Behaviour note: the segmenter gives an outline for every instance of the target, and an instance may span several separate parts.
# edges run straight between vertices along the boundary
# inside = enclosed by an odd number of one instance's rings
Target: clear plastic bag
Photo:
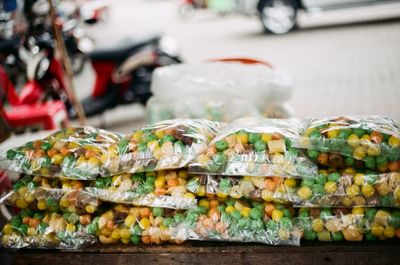
[[[60,249],[77,249],[97,242],[97,238],[86,231],[87,225],[91,223],[92,216],[88,214],[80,216],[74,213],[67,213],[61,214],[53,212],[46,212],[34,211],[25,209],[18,215],[12,218],[10,222],[3,227],[1,242],[3,247],[8,248],[37,248]]]
[[[179,119],[175,120],[167,120],[138,130],[128,135],[117,144],[112,147],[109,153],[109,158],[106,166],[111,174],[108,175],[115,175],[124,172],[129,172],[131,173],[149,171],[182,168],[186,166],[189,162],[206,149],[209,142],[216,134],[219,129],[218,123],[205,120],[189,119]]]
[[[400,207],[400,172],[381,173],[368,171],[363,173],[350,168],[340,172],[328,172],[322,169],[316,179],[304,179],[293,196],[298,198],[293,200],[296,207],[302,206],[311,207],[354,207],[358,206],[365,207]]]
[[[390,171],[395,172],[400,170],[400,130],[398,125],[392,120],[386,117],[374,116],[345,116],[341,117],[334,117],[322,119],[313,119],[308,122],[308,127],[303,136],[297,141],[293,142],[293,146],[307,149],[308,156],[314,161],[323,166],[341,168],[348,166],[352,166],[385,172]]]
[[[176,104],[172,104],[171,101],[160,100],[158,97],[151,97],[146,106],[146,115],[147,121],[151,124],[167,119],[186,118],[202,118],[215,121],[230,122],[238,118],[245,116],[262,116],[262,114],[252,103],[241,98],[229,98],[225,97],[220,99],[208,99],[200,102],[197,98],[185,100],[180,99]],[[287,118],[290,112],[289,112],[284,108],[271,107],[266,112],[268,117],[274,117],[278,115],[281,117]]]
[[[41,140],[26,143],[25,145],[11,149],[1,155],[0,162],[0,167],[9,170],[31,175],[36,175],[53,177],[57,176],[66,178],[87,180],[90,179],[95,179],[98,175],[103,173],[103,166],[107,158],[108,148],[119,141],[120,135],[91,127],[83,127],[81,128],[70,128],[59,131]]]
[[[256,242],[276,245],[280,244],[291,245],[298,245],[301,234],[293,224],[291,219],[294,215],[293,209],[280,204],[247,203],[243,201],[234,200],[223,202],[213,199],[202,199],[195,209],[185,210],[179,210],[143,207],[129,207],[125,205],[117,205],[94,219],[87,229],[90,233],[99,237],[99,241],[104,244],[113,244],[120,242],[127,244],[160,244],[164,242],[180,243],[186,240],[212,240],[246,242]]]
[[[275,69],[271,69],[261,64],[247,64],[231,62],[209,62],[193,64],[182,64],[158,68],[153,74],[152,85],[153,96],[147,106],[147,116],[150,123],[165,119],[178,118],[205,118],[213,120],[228,122],[241,117],[251,115],[264,115],[271,118],[287,118],[289,114],[283,104],[292,96],[292,87],[291,82],[287,75]]]
[[[199,196],[203,196],[212,194],[222,199],[230,197],[236,199],[250,199],[256,201],[274,202],[281,203],[293,202],[297,197],[293,195],[297,190],[300,180],[293,178],[267,177],[256,177],[244,176],[245,177],[234,176],[201,175],[193,178],[188,181],[187,186],[188,190]]]
[[[147,244],[159,244],[166,242],[178,243],[178,241],[173,240],[171,236],[170,226],[175,222],[180,222],[183,217],[182,210],[178,211],[178,210],[158,208],[140,207],[130,207],[120,204],[113,207],[113,208],[105,212],[98,217],[94,218],[92,222],[88,227],[87,231],[94,235],[98,236],[99,240],[102,244],[114,244],[121,242],[124,244],[132,244],[137,245],[142,243]]]
[[[159,171],[143,173],[127,174],[118,175],[113,177],[100,178],[93,182],[91,186],[85,188],[86,191],[104,201],[129,204],[137,206],[160,207],[164,208],[185,209],[196,207],[197,201],[194,194],[187,190],[186,185],[189,176],[185,168],[180,170]]]
[[[0,201],[4,200],[8,203],[22,209],[29,208],[43,211],[46,210],[54,212],[69,212],[81,214],[91,214],[95,212],[101,204],[97,197],[83,190],[85,184],[81,181],[76,180],[58,179],[50,179],[43,177],[26,175],[20,178],[13,186],[13,190],[3,196]]]
[[[204,173],[222,175],[274,176],[287,177],[314,177],[317,173],[317,167],[297,150],[291,147],[291,142],[293,138],[299,137],[302,125],[298,120],[288,120],[253,118],[243,118],[235,121],[228,126],[211,141],[207,150],[197,157],[189,166],[189,173]]]
[[[308,241],[316,240],[325,242],[336,241],[360,241],[364,240],[369,241],[389,239],[396,237],[400,239],[400,211],[396,210],[391,210],[376,208],[355,208],[351,209],[341,208],[328,209],[330,208],[317,209],[301,208],[295,222],[297,226],[303,230],[303,238]]]
[[[174,239],[183,240],[219,241],[236,242],[251,242],[262,243],[272,245],[291,245],[298,246],[300,242],[301,231],[292,223],[292,218],[295,212],[291,208],[280,204],[249,202],[241,200],[235,200],[221,201],[210,199],[204,199],[200,201],[197,209],[188,210],[183,221],[175,223],[171,232]]]

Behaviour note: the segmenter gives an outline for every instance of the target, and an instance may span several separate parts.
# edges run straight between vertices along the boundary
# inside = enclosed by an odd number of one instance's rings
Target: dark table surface
[[[243,244],[212,242],[187,242],[181,245],[137,246],[112,245],[108,246],[101,245],[79,250],[2,250],[1,265],[16,264],[32,265],[41,264],[61,265],[66,264],[97,264],[113,265],[118,264],[230,264],[319,264],[388,264],[392,265],[400,264],[400,241],[385,241],[384,242],[330,243],[302,242],[302,247],[274,246],[269,246],[257,244]]]

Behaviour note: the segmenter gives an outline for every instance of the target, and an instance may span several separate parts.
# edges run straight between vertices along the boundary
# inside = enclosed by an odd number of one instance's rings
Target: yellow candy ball
[[[249,217],[251,210],[251,208],[247,207],[243,207],[243,209],[241,211],[241,215],[244,217]]]
[[[395,137],[396,136],[390,136],[389,140],[388,141],[388,142],[390,146],[395,148],[400,146],[400,139]]]
[[[303,200],[305,200],[309,199],[312,195],[312,191],[309,187],[305,186],[304,186],[300,188],[297,193],[299,197]]]
[[[372,185],[368,184],[364,184],[361,189],[362,194],[366,197],[368,198],[374,195],[375,191],[374,187]]]
[[[125,218],[124,222],[125,226],[129,228],[133,226],[136,222],[136,217],[134,215],[130,214]]]
[[[384,227],[378,224],[374,223],[371,228],[371,233],[375,236],[379,237],[379,236],[383,235],[385,229],[384,228]]]
[[[328,193],[332,193],[336,192],[337,188],[337,186],[335,182],[329,181],[325,183],[324,188],[325,192]]]
[[[278,221],[283,217],[283,212],[279,210],[276,209],[272,211],[272,215],[271,216],[273,220],[277,222]]]
[[[358,186],[353,184],[353,185],[350,186],[346,188],[346,194],[351,197],[353,197],[357,196],[360,192],[360,190]]]
[[[355,215],[363,215],[364,213],[364,208],[360,207],[354,207],[352,210],[352,214]]]
[[[321,232],[324,230],[324,223],[322,219],[317,218],[312,221],[312,227],[313,231],[318,232],[316,233]]]
[[[385,227],[384,232],[385,233],[383,233],[385,237],[389,238],[393,238],[395,235],[395,230],[393,226],[388,225],[388,226]]]
[[[361,173],[356,173],[358,174],[354,175],[354,183],[359,186],[362,186],[364,183],[364,177],[365,175]]]
[[[365,158],[367,153],[367,151],[366,147],[362,146],[359,146],[355,147],[355,148],[353,152],[353,157],[356,159],[361,160]]]
[[[139,226],[144,230],[150,227],[151,224],[148,218],[142,218],[139,223]]]
[[[347,141],[348,145],[354,148],[358,146],[359,146],[359,142],[360,142],[359,138],[356,134],[352,134],[348,137]]]
[[[333,138],[337,138],[337,136],[339,132],[339,130],[337,129],[333,129],[335,130],[329,130],[327,133],[328,138],[333,139]]]

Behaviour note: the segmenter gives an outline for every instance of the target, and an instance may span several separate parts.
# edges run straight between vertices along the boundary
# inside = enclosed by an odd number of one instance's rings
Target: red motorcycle
[[[58,128],[68,122],[67,110],[71,105],[65,89],[63,78],[64,74],[61,64],[54,56],[53,42],[47,35],[28,40],[31,46],[33,56],[29,60],[27,66],[27,81],[18,93],[16,91],[4,68],[0,64],[0,114],[5,121],[12,127],[15,132],[21,132],[29,128],[33,130],[44,129],[48,130]],[[0,52],[3,56],[5,51],[12,51],[10,45],[15,45],[15,42],[11,41],[3,40],[0,45]],[[5,102],[9,102],[9,108],[5,107]]]
[[[91,95],[82,101],[82,105],[86,116],[90,117],[101,113],[118,105],[138,102],[144,105],[152,94],[150,90],[151,77],[154,69],[158,67],[182,62],[178,55],[178,48],[176,42],[169,38],[158,36],[154,36],[140,40],[124,40],[122,44],[112,45],[110,48],[98,49],[88,54],[90,60],[96,75],[95,83]],[[72,114],[75,118],[75,113]]]
[[[194,11],[197,9],[206,9],[207,7],[207,1],[203,0],[182,0],[179,5],[178,8],[178,12],[179,16],[183,19],[187,19],[191,18],[194,14]]]

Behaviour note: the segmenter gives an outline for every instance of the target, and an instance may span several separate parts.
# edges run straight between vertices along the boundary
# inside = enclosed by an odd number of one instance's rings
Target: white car
[[[265,30],[272,33],[279,34],[287,33],[295,27],[297,22],[297,14],[299,10],[303,10],[306,12],[313,12],[317,11],[320,12],[350,8],[378,5],[384,5],[396,3],[400,3],[400,0],[235,0],[236,4],[236,11],[250,15],[258,14]]]

